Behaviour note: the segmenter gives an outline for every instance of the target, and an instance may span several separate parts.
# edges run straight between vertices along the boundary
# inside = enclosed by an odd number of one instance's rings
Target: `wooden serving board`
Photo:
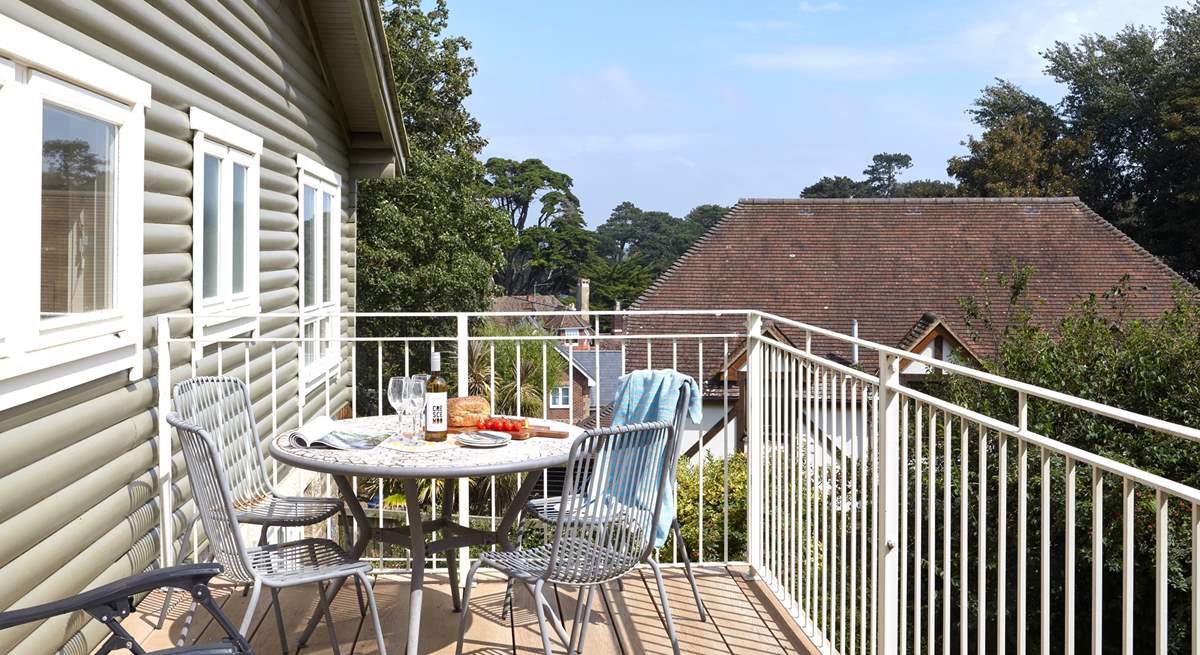
[[[542,426],[528,426],[524,429],[517,432],[506,432],[511,435],[513,440],[520,441],[526,440],[532,437],[551,438],[556,438],[560,439],[569,436],[569,432],[555,430]],[[452,434],[477,431],[478,429],[474,427],[449,427],[447,431]]]

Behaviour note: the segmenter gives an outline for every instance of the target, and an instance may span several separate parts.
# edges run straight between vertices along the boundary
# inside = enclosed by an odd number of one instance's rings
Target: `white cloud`
[[[994,6],[983,9],[982,16],[964,26],[958,43],[953,45],[960,55],[986,64],[994,68],[997,75],[1023,82],[1042,80],[1046,63],[1041,53],[1052,47],[1057,40],[1074,44],[1082,35],[1094,33],[1112,34],[1129,24],[1160,24],[1163,6],[1179,3],[1159,0],[1018,0],[1007,2],[1000,8]]]
[[[796,46],[770,52],[745,54],[735,58],[735,62],[743,66],[755,69],[792,71],[821,74],[839,74],[869,77],[892,71],[915,62],[918,58],[912,53],[894,49],[865,49],[830,46]]]
[[[844,6],[840,2],[834,1],[815,3],[806,1],[802,1],[799,5],[800,11],[806,13],[814,13],[837,12],[844,10]]]

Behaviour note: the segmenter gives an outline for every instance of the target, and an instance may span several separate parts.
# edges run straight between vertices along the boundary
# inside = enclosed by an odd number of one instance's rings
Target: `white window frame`
[[[305,392],[312,390],[337,373],[340,367],[340,355],[335,345],[341,322],[340,284],[341,270],[341,176],[328,167],[305,155],[299,153],[296,157],[298,190],[298,206],[299,298],[300,318],[298,326],[301,339],[301,381]],[[325,277],[331,275],[330,296],[310,305],[306,305],[306,267],[304,249],[306,229],[304,217],[306,212],[305,187],[314,188],[314,224],[317,228],[314,237],[315,262],[319,265],[313,279],[317,293],[323,296]],[[330,252],[330,272],[323,269],[322,257],[326,233],[333,235],[335,241]],[[331,212],[332,230],[326,227],[323,211],[324,194],[331,195]],[[318,342],[305,342],[306,330],[310,325]]]
[[[193,132],[193,275],[192,280],[194,325],[195,336],[215,339],[228,338],[257,330],[261,308],[259,300],[259,280],[260,166],[264,139],[199,108],[191,107],[189,117]],[[206,179],[204,161],[206,155],[213,155],[221,161],[220,169],[218,222],[219,226],[218,291],[216,297],[204,298],[205,250],[209,245],[203,237]],[[243,290],[239,293],[233,293],[231,265],[233,254],[233,172],[235,163],[246,167],[244,213],[245,249],[243,279]]]
[[[570,407],[571,403],[571,393],[570,384],[554,386],[550,392],[549,408],[553,409],[565,409]],[[560,392],[565,392],[561,397]]]
[[[0,411],[104,376],[126,371],[130,381],[142,378],[142,280],[145,110],[151,103],[151,85],[14,20],[0,14],[0,142],[4,143],[4,157],[0,157],[0,196],[6,198],[6,208],[17,220],[0,241],[0,272],[7,281],[0,287],[0,304],[6,315],[0,323]],[[43,320],[40,313],[42,109],[44,101],[108,122],[116,127],[112,271],[112,308]]]

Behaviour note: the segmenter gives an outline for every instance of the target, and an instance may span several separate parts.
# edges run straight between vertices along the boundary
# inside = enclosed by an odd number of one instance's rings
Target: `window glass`
[[[322,213],[324,225],[323,258],[322,270],[324,274],[324,291],[322,301],[329,302],[334,300],[332,291],[333,269],[331,265],[334,240],[333,229],[334,222],[332,218],[332,195],[328,193],[323,193],[323,209]]]
[[[247,237],[245,223],[246,181],[247,167],[240,164],[234,164],[232,188],[233,200],[232,213],[232,290],[235,294],[243,292],[245,286]]]
[[[203,223],[202,227],[203,249],[203,297],[208,298],[215,297],[219,292],[220,222],[220,176],[221,160],[212,154],[204,154]]]
[[[316,335],[316,326],[315,322],[307,322],[304,327],[304,332],[303,336],[305,340],[304,345],[304,363],[310,364],[316,361],[317,344],[312,340]]]
[[[310,306],[317,303],[316,294],[316,254],[315,195],[317,190],[308,186],[303,186],[303,214],[304,233],[302,258],[304,265],[304,306]]]
[[[565,407],[569,405],[569,387],[565,386],[558,386],[552,389],[550,404],[554,407]]]
[[[116,125],[47,103],[43,107],[41,217],[41,254],[40,309],[42,319],[114,308],[115,220],[115,177],[112,172],[116,159]]]

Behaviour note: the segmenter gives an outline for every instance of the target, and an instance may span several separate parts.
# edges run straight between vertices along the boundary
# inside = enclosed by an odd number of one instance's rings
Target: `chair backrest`
[[[580,584],[598,582],[619,577],[642,561],[652,550],[672,455],[676,450],[677,434],[669,422],[631,424],[588,431],[578,438],[570,450],[548,575],[551,581]]]
[[[225,576],[237,582],[250,582],[254,577],[236,517],[228,480],[221,462],[221,452],[215,441],[205,429],[185,420],[178,413],[171,413],[166,418],[167,422],[177,430],[183,452],[193,499],[208,537],[214,560],[225,567]]]
[[[257,434],[248,387],[241,379],[227,376],[191,378],[176,385],[173,390],[174,409],[183,421],[201,428],[214,439],[226,477],[234,506],[239,508],[271,494],[272,488]]]

